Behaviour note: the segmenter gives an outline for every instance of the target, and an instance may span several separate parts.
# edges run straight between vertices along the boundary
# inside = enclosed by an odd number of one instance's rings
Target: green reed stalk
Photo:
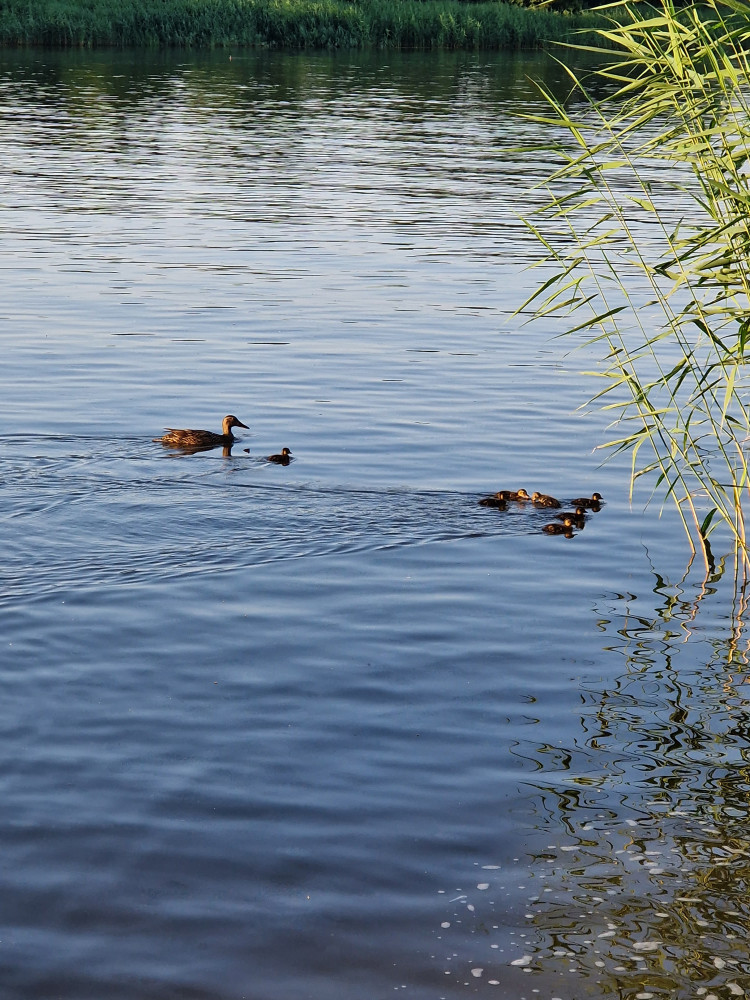
[[[750,39],[750,4],[736,0],[712,0],[682,8],[663,0],[649,10],[632,7],[624,24],[614,21],[600,33],[602,46],[575,46],[609,58],[594,75],[610,92],[597,101],[571,71],[571,81],[586,98],[585,111],[574,118],[551,94],[544,92],[551,114],[540,120],[566,138],[551,145],[562,164],[547,181],[548,200],[536,211],[542,221],[528,223],[546,250],[555,272],[530,298],[537,317],[565,314],[576,318],[568,334],[586,332],[603,353],[596,375],[605,385],[592,399],[613,413],[620,435],[601,447],[631,454],[631,492],[638,477],[655,474],[654,491],[674,500],[692,546],[699,539],[708,563],[708,534],[721,523],[730,529],[746,567],[750,566],[743,505],[750,495],[747,454],[750,425],[746,363],[750,358],[750,82],[747,54]],[[664,180],[645,181],[645,166],[656,166]],[[677,193],[680,219],[673,217]]]

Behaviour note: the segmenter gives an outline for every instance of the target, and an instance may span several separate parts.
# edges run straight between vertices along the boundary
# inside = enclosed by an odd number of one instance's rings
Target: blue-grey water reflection
[[[538,110],[532,75],[563,92],[566,76],[542,57],[452,55],[116,54],[5,52],[0,59],[2,357],[0,405],[0,611],[2,622],[0,981],[7,997],[129,1000],[438,997],[744,996],[747,980],[747,808],[744,605],[729,562],[685,570],[684,543],[675,517],[630,510],[623,465],[598,466],[603,417],[576,411],[591,390],[579,371],[593,362],[512,315],[537,278],[523,269],[538,252],[517,216],[539,196],[525,193],[550,165],[519,150],[542,138],[518,113]],[[565,500],[598,489],[607,501],[572,538],[543,536],[549,514],[518,504],[503,512],[478,506],[478,497],[502,486],[558,492]],[[165,425],[218,428],[225,412],[250,425],[232,451],[183,455],[153,442]],[[287,468],[263,460],[286,445],[296,458]]]

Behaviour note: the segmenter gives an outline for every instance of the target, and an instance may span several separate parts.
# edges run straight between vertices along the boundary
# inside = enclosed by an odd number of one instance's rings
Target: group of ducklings
[[[161,437],[152,439],[161,443],[167,447],[179,449],[188,452],[194,452],[222,447],[228,452],[237,440],[232,433],[232,427],[249,428],[235,416],[230,414],[223,418],[221,434],[205,430],[165,428],[168,432]],[[271,463],[286,466],[292,461],[292,451],[285,446],[280,453],[265,456],[265,460]],[[251,449],[244,449],[248,454]]]
[[[598,512],[601,508],[602,496],[595,491],[591,497],[581,497],[570,500],[570,505],[576,509],[555,514],[555,522],[543,525],[541,530],[548,534],[557,534],[573,537],[574,529],[583,530],[587,512]],[[505,510],[510,502],[524,504],[528,502],[538,509],[560,509],[564,505],[553,496],[536,492],[530,495],[523,488],[516,491],[502,490],[478,500],[480,505]]]
[[[236,440],[232,432],[233,427],[248,428],[235,415],[224,416],[221,434],[205,430],[167,428],[167,433],[153,440],[166,446],[193,452],[222,446],[227,454]],[[560,534],[571,538],[575,529],[583,529],[587,511],[599,512],[602,498],[596,491],[592,496],[573,499],[569,503],[576,509],[553,515],[557,521],[543,525],[542,530],[548,534]],[[524,504],[528,502],[538,509],[559,509],[564,505],[552,496],[536,492],[530,495],[522,488],[516,491],[502,490],[478,500],[479,505],[505,510],[510,502]],[[293,453],[285,446],[280,453],[264,456],[267,462],[282,465],[289,465]],[[248,454],[251,449],[244,449]]]

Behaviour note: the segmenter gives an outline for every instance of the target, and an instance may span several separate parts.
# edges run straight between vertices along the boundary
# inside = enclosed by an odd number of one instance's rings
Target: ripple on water
[[[2,568],[2,603],[72,587],[165,580],[200,573],[218,573],[275,561],[313,558],[334,553],[362,552],[460,539],[538,533],[551,512],[513,503],[505,512],[479,506],[477,494],[399,489],[359,489],[313,484],[297,480],[271,484],[253,481],[253,459],[233,465],[231,477],[220,467],[192,465],[188,476],[179,469],[173,477],[163,471],[168,452],[152,465],[150,479],[140,461],[124,462],[98,441],[58,438],[57,448],[70,453],[42,459],[11,456],[4,458],[4,519],[12,528]],[[122,478],[122,470],[132,471],[131,478]]]

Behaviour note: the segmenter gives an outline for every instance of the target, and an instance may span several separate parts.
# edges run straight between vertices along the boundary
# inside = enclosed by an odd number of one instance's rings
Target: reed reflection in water
[[[535,834],[527,855],[514,858],[514,866],[476,863],[472,891],[453,897],[438,934],[447,965],[461,958],[462,973],[508,989],[507,966],[516,971],[518,995],[541,992],[560,997],[617,997],[638,1000],[654,998],[746,996],[750,982],[750,960],[745,945],[750,927],[750,725],[746,587],[737,587],[731,615],[723,614],[728,597],[722,562],[707,579],[691,571],[674,583],[654,572],[653,595],[613,594],[602,600],[597,625],[604,639],[603,653],[621,657],[624,671],[603,685],[592,675],[582,686],[583,708],[579,721],[580,735],[567,745],[520,743],[514,751],[543,773],[528,782],[534,794]],[[509,916],[503,901],[521,890],[526,890],[525,930],[511,932],[512,948],[495,943]]]

